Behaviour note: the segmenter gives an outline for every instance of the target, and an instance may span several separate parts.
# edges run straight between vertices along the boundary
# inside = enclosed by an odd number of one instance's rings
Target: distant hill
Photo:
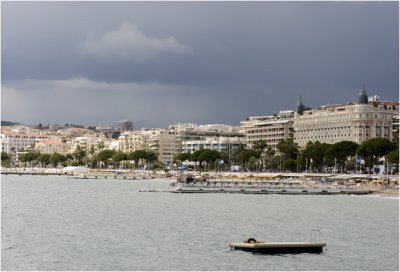
[[[11,121],[5,121],[1,120],[1,126],[10,126],[17,125],[20,123],[9,122]]]

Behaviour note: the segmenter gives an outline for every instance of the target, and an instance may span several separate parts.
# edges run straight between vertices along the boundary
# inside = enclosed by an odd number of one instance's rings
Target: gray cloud
[[[36,120],[45,120],[49,122],[67,123],[77,119],[77,123],[86,125],[102,123],[114,123],[120,119],[128,118],[135,121],[140,121],[136,124],[151,126],[167,125],[171,122],[194,122],[201,123],[205,120],[219,120],[210,114],[215,110],[211,109],[216,105],[215,97],[206,97],[201,90],[192,87],[173,85],[163,85],[155,82],[146,84],[97,82],[81,77],[62,80],[21,80],[8,82],[2,86],[2,118],[6,120],[15,119],[25,122],[35,124]],[[180,96],[184,97],[180,101],[175,100]],[[215,102],[207,103],[210,98]],[[17,111],[15,105],[19,105]]]
[[[182,55],[190,54],[192,50],[190,47],[180,44],[173,36],[163,39],[148,37],[139,30],[138,27],[127,22],[125,22],[118,27],[117,29],[103,34],[99,37],[91,34],[85,39],[81,52],[86,55],[113,62],[116,61],[129,61],[144,62],[163,54]]]
[[[363,82],[369,95],[378,94],[382,99],[398,100],[399,51],[398,2],[15,2],[3,2],[2,10],[2,87],[9,88],[2,92],[2,115],[17,122],[22,114],[36,123],[58,118],[79,124],[83,117],[88,122],[98,123],[116,120],[123,115],[146,126],[165,126],[175,121],[215,122],[237,124],[247,116],[261,114],[271,114],[280,110],[293,109],[300,95],[308,106],[314,107],[324,104],[353,102]],[[46,102],[53,105],[73,95],[79,98],[75,105],[87,106],[88,114],[69,114],[67,110],[57,115],[46,111]],[[30,110],[25,113],[19,112],[18,99]],[[104,112],[103,107],[114,101],[120,103]],[[22,93],[27,93],[32,101],[24,100]],[[122,89],[123,83],[132,87],[128,90]],[[66,82],[77,84],[69,89]],[[79,101],[92,101],[84,104]],[[6,106],[12,102],[14,107]]]

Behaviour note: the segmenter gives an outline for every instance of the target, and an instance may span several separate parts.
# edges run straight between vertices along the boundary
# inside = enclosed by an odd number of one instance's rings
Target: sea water
[[[2,270],[302,270],[399,270],[399,199],[380,197],[337,195],[261,195],[239,194],[178,194],[166,192],[139,192],[140,189],[168,189],[171,180],[117,180],[111,179],[81,180],[60,176],[1,176],[1,266]],[[241,241],[250,237],[271,242],[310,242],[311,230],[317,228],[321,230],[321,242],[328,244],[322,254],[266,255],[230,250],[229,243]]]

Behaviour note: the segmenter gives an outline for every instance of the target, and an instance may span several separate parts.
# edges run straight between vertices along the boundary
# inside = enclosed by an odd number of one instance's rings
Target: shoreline
[[[46,176],[50,175],[67,176],[84,179],[92,179],[103,176],[105,178],[130,179],[134,180],[145,179],[165,179],[171,182],[177,179],[178,172],[169,172],[170,175],[163,171],[143,170],[127,170],[105,169],[90,169],[85,173],[66,173],[60,168],[11,168],[1,167],[1,176],[6,175],[41,175]],[[241,182],[248,183],[249,185],[262,183],[267,181],[274,183],[275,178],[284,185],[298,179],[300,180],[295,184],[297,188],[300,184],[308,188],[331,189],[342,189],[343,185],[336,182],[322,183],[317,182],[317,176],[328,174],[304,173],[266,173],[221,172],[217,173],[209,173],[215,175],[213,182],[227,182],[227,179],[233,179],[234,182]],[[362,189],[373,191],[368,195],[373,196],[397,198],[400,199],[400,193],[399,188],[385,188],[381,185],[369,183],[362,186],[354,186],[354,189]],[[366,178],[368,175],[361,175]],[[356,177],[360,178],[361,174]],[[306,174],[309,178],[305,178]],[[202,174],[200,173],[192,173],[195,174]],[[370,180],[373,177],[369,176]],[[350,176],[353,174],[346,174]]]
[[[384,197],[390,197],[399,198],[400,200],[400,193],[399,189],[389,189],[391,188],[387,189],[377,190],[370,194],[370,195]]]

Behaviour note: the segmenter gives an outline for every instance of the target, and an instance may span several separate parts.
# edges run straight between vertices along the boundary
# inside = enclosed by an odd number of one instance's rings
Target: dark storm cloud
[[[73,93],[83,100],[96,96],[95,102],[78,116],[68,115],[69,106],[58,106],[59,113],[51,114],[53,123],[56,119],[79,123],[115,122],[118,118],[128,118],[148,126],[165,126],[176,121],[189,121],[201,123],[226,123],[237,124],[249,115],[263,115],[293,108],[300,95],[308,106],[354,101],[361,84],[365,84],[369,95],[378,94],[384,99],[398,100],[398,2],[392,2],[182,2],[12,2],[4,2],[2,6],[2,85],[7,91],[2,91],[2,116],[11,119],[50,122],[49,111],[45,107],[33,108],[32,112],[16,113],[15,107],[4,107],[13,96],[13,103],[35,104],[16,94],[26,92],[39,101],[50,97],[53,104],[60,97],[67,97]],[[63,85],[62,91],[54,86],[62,82],[68,86],[68,82],[85,82],[90,86],[74,92]],[[119,84],[132,84],[137,87],[135,92],[113,90]],[[111,101],[118,103],[105,114],[99,105],[106,105]],[[143,114],[141,105],[156,105],[150,114]],[[95,93],[100,83],[107,87],[100,93]],[[36,86],[26,86],[27,82]]]

